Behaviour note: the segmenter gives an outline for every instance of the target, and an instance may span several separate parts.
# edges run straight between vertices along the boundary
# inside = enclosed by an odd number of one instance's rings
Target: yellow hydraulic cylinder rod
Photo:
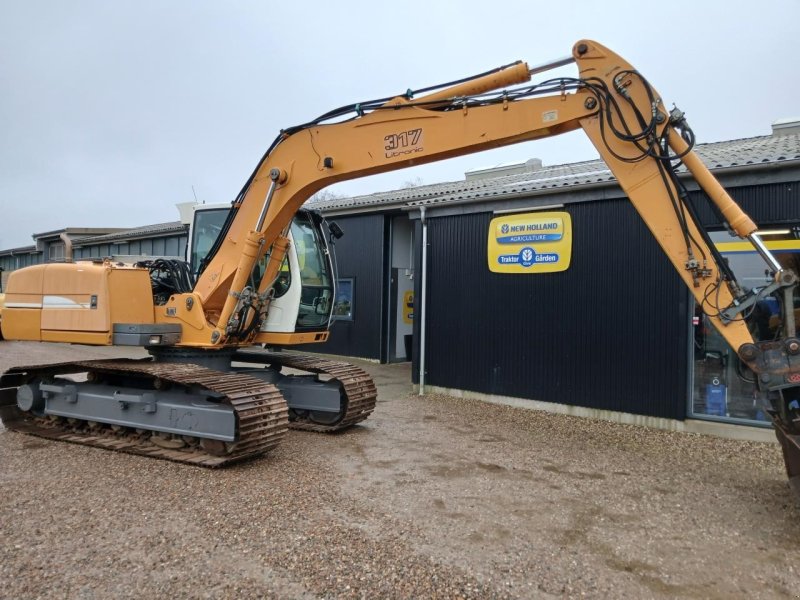
[[[731,228],[742,238],[747,238],[757,231],[757,227],[747,214],[740,208],[702,162],[696,153],[692,152],[687,153],[688,145],[686,141],[678,135],[669,135],[669,145],[677,155],[682,156],[682,161],[700,186],[719,209]]]
[[[532,75],[548,71],[559,67],[568,65],[576,62],[574,57],[570,55],[530,67],[528,71],[530,76]]]
[[[417,101],[426,103],[458,97],[474,95],[530,81],[531,77],[527,63],[522,62],[501,70],[433,93],[419,98]]]

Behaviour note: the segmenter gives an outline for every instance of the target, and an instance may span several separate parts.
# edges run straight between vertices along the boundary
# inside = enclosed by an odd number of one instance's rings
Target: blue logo
[[[501,227],[501,232],[505,234],[506,233],[508,233],[509,229],[509,225],[504,223]]]
[[[536,254],[534,250],[529,247],[525,247],[520,251],[519,256],[519,263],[524,267],[530,267],[535,262]]]

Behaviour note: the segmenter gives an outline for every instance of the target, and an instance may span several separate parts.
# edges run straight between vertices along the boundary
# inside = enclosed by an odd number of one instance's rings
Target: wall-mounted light
[[[787,229],[781,229],[779,230],[761,230],[757,232],[759,236],[768,236],[787,235],[791,233],[791,230]]]

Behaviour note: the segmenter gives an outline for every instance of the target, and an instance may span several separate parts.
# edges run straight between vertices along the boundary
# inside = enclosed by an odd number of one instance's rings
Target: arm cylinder
[[[732,229],[742,238],[747,238],[757,230],[757,226],[743,210],[738,206],[699,158],[695,152],[689,152],[681,159],[702,189],[706,192],[713,203],[717,206]],[[678,135],[669,135],[669,145],[677,155],[683,155],[688,149],[688,144]]]

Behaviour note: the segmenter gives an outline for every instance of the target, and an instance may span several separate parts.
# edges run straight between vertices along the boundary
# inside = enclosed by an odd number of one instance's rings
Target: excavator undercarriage
[[[289,428],[326,432],[341,431],[367,418],[375,407],[376,389],[371,377],[360,368],[343,362],[286,352],[247,351],[218,353],[175,349],[166,356],[162,349],[153,359],[84,361],[14,368],[0,376],[0,417],[7,429],[54,439],[208,467],[219,467],[262,455],[279,444]],[[215,367],[227,364],[225,371],[202,365],[206,362]]]

